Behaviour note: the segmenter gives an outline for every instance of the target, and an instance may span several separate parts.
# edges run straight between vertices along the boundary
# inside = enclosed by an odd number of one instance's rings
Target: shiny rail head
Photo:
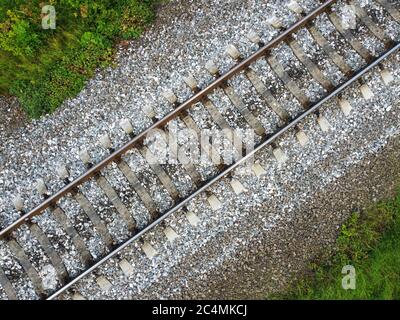
[[[328,0],[320,6],[287,29],[275,38],[265,45],[261,43],[263,46],[250,56],[234,66],[234,67],[222,75],[215,73],[218,68],[215,64],[210,64],[209,66],[216,79],[206,87],[195,94],[168,114],[162,119],[157,121],[149,128],[134,137],[134,130],[128,119],[121,123],[124,130],[133,139],[119,149],[97,164],[90,167],[87,165],[87,171],[53,195],[49,197],[43,202],[12,224],[2,231],[0,231],[0,238],[14,229],[30,218],[41,213],[46,209],[50,207],[65,195],[73,190],[83,183],[87,181],[96,174],[103,168],[120,157],[125,153],[136,145],[140,141],[145,138],[149,131],[162,126],[192,105],[200,101],[217,88],[224,84],[229,79],[250,66],[254,62],[263,57],[273,47],[277,45],[289,35],[308,23],[312,19],[329,8],[334,3],[338,0]],[[83,163],[90,164],[85,154],[83,157]]]
[[[56,298],[71,287],[80,280],[88,275],[104,263],[118,254],[122,250],[151,230],[156,226],[162,223],[172,214],[182,208],[184,208],[187,203],[199,194],[203,192],[207,189],[247,160],[264,147],[272,143],[290,129],[295,128],[301,129],[300,122],[306,117],[314,113],[327,101],[340,94],[345,89],[359,79],[370,70],[376,66],[393,53],[400,49],[400,44],[397,44],[396,46],[386,52],[369,65],[363,68],[351,78],[337,88],[325,97],[317,102],[308,110],[288,124],[266,140],[258,145],[255,149],[235,163],[226,168],[224,172],[222,172],[213,178],[185,199],[178,203],[176,206],[165,213],[146,227],[133,236],[117,248],[74,279],[66,285],[50,296],[47,300],[52,300]],[[257,162],[252,168],[258,172],[256,174],[262,175],[264,170]],[[191,215],[187,211],[185,215]]]

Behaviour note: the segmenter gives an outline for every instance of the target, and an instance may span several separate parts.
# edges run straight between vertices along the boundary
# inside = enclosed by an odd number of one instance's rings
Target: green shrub
[[[96,68],[110,65],[115,49],[114,43],[122,39],[136,38],[142,33],[147,24],[154,20],[154,7],[160,0],[116,0],[112,1],[106,0],[85,1],[81,0],[50,0],[46,3],[39,0],[0,0],[0,67],[2,71],[0,75],[0,94],[17,96],[22,106],[30,117],[35,118],[47,113],[53,112],[65,99],[75,96],[83,87],[87,79],[92,76]],[[56,29],[42,29],[41,7],[47,4],[53,5],[56,10]]]

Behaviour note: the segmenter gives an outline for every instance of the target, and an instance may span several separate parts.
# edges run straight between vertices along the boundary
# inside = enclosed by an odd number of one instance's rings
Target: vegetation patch
[[[96,69],[110,65],[115,49],[115,43],[121,40],[137,38],[154,18],[155,7],[161,0],[93,0],[89,1],[75,0],[50,0],[46,2],[42,0],[0,0],[0,95],[13,95],[17,96],[22,106],[30,117],[36,118],[44,114],[53,112],[65,99],[75,96],[83,87],[87,79],[91,77]],[[51,23],[49,12],[42,13],[42,8],[49,5],[55,8],[55,29],[47,28]],[[44,19],[48,24],[43,28]]]
[[[337,242],[337,251],[333,257],[321,263],[313,263],[310,267],[312,275],[302,278],[288,294],[272,298],[282,299],[345,300],[353,299],[384,300],[400,299],[400,189],[395,198],[381,203],[365,212],[353,214],[349,220],[342,227]],[[342,273],[342,268],[347,265],[354,266],[356,273],[355,289],[343,290],[342,280],[346,275]]]

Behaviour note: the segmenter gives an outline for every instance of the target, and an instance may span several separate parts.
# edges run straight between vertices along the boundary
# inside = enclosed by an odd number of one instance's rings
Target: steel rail
[[[306,117],[314,113],[326,102],[336,96],[389,56],[400,49],[400,43],[399,43],[376,59],[371,63],[360,70],[351,78],[342,84],[338,86],[329,94],[317,102],[311,107],[297,117],[291,122],[279,130],[267,139],[258,145],[250,152],[245,156],[214,177],[196,191],[145,228],[136,234],[100,260],[84,272],[72,280],[49,297],[46,300],[52,300],[68,289],[73,285],[96,269],[110,259],[116,255],[122,250],[159,224],[172,214],[181,208],[196,196],[203,192],[222,178],[255,155],[255,153],[272,143],[290,129],[296,126]]]
[[[147,129],[136,136],[127,143],[98,163],[54,194],[50,196],[32,210],[22,216],[4,229],[0,231],[0,239],[4,238],[21,225],[28,221],[33,217],[40,214],[48,208],[56,204],[58,200],[67,194],[73,192],[76,188],[96,175],[105,167],[119,158],[128,151],[145,139],[148,134],[153,130],[163,126],[182,112],[194,104],[200,101],[231,78],[247,68],[255,61],[263,57],[274,47],[283,41],[294,32],[306,25],[312,19],[326,10],[338,0],[329,0],[305,16],[257,51],[253,54],[233,67],[206,87],[181,104],[162,119],[156,122]]]

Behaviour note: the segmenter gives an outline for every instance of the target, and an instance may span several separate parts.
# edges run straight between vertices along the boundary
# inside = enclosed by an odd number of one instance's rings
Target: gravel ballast
[[[338,226],[350,212],[349,208],[356,198],[348,196],[340,182],[356,186],[359,180],[351,174],[375,158],[382,160],[382,169],[396,148],[390,147],[400,134],[399,117],[400,54],[396,54],[384,63],[396,79],[386,88],[382,82],[377,69],[364,78],[376,95],[367,104],[354,84],[344,95],[353,107],[350,117],[345,117],[334,101],[326,105],[322,112],[332,126],[330,132],[322,132],[313,116],[304,121],[304,130],[311,140],[305,148],[300,147],[291,131],[277,142],[289,158],[285,164],[278,164],[268,148],[256,156],[267,173],[261,178],[244,175],[243,170],[236,170],[235,175],[248,191],[238,196],[233,193],[228,180],[224,179],[209,190],[223,203],[221,210],[211,211],[204,194],[190,202],[189,209],[201,219],[197,228],[190,225],[182,212],[175,213],[166,222],[180,237],[172,243],[167,242],[162,227],[157,227],[143,239],[152,244],[158,254],[153,260],[146,259],[137,242],[119,254],[128,260],[135,270],[128,278],[117,265],[121,258],[111,260],[93,274],[73,287],[87,298],[139,299],[144,298],[213,298],[262,296],[287,284],[292,274],[301,269],[304,262],[323,248],[331,245]],[[57,191],[63,183],[54,177],[59,163],[67,163],[74,178],[85,170],[78,157],[78,151],[83,147],[88,149],[95,163],[107,154],[99,145],[98,138],[107,131],[116,147],[127,140],[118,123],[123,117],[131,120],[137,133],[152,124],[145,111],[151,106],[159,119],[171,109],[159,93],[167,88],[172,88],[182,101],[191,96],[181,77],[191,72],[204,85],[212,80],[202,66],[212,58],[223,71],[234,65],[225,52],[226,45],[234,43],[245,56],[257,49],[245,37],[251,29],[260,32],[266,42],[278,33],[265,23],[265,17],[273,14],[281,17],[287,26],[297,19],[284,5],[284,1],[275,0],[264,3],[253,1],[172,1],[161,11],[157,24],[128,49],[121,49],[117,57],[118,67],[97,73],[78,97],[67,102],[55,114],[14,129],[0,131],[0,224],[4,227],[18,216],[12,206],[12,199],[17,192],[26,198],[26,207],[31,208],[41,200],[34,188],[37,179],[43,178],[51,192]],[[128,237],[126,227],[108,206],[104,193],[87,183],[82,191],[98,205],[94,208],[110,223],[106,226],[119,242]],[[82,269],[73,244],[52,221],[51,214],[38,218],[40,226],[66,241],[59,249],[70,273],[77,275]],[[297,80],[305,85],[309,99],[314,101],[324,92],[320,86],[299,72]],[[170,199],[161,185],[151,190],[161,211],[170,207]],[[331,203],[322,201],[328,189],[342,197],[330,197],[344,202],[336,214],[329,210]],[[79,228],[88,230],[87,238],[92,238],[90,251],[99,256],[101,252],[90,224],[80,223]],[[299,111],[298,103],[288,94],[281,96],[282,105],[293,115]],[[137,201],[122,183],[118,195],[133,208],[137,207]],[[18,279],[21,289],[20,298],[37,298],[28,282]],[[105,275],[114,286],[106,292],[102,292],[94,280],[101,274]],[[217,91],[211,97],[222,112],[229,108],[227,100]],[[246,87],[243,79],[235,79],[232,84],[242,96],[248,97],[250,88]],[[279,121],[268,113],[260,115],[262,123],[271,123],[271,131]],[[120,177],[109,168],[106,175],[115,188]],[[301,4],[309,10],[318,6],[316,1],[301,0]],[[137,167],[138,172],[150,181],[154,180],[144,167]],[[360,204],[367,204],[372,199],[360,190]],[[290,55],[284,46],[277,51],[289,63]],[[201,175],[210,177],[215,169],[205,166]],[[349,50],[347,57],[357,68],[360,64]],[[147,219],[145,210],[137,208],[137,213],[141,221]],[[266,280],[258,287],[250,284],[258,277]],[[14,263],[2,249],[0,259]],[[182,179],[182,193],[188,192],[187,180]],[[359,1],[368,8],[374,8],[372,1]],[[386,191],[381,189],[373,193],[375,200]],[[308,36],[299,32],[298,37],[307,42]],[[258,72],[266,69],[261,63],[255,67]],[[69,216],[79,217],[79,211],[70,211]],[[332,66],[326,65],[326,74],[333,73]],[[220,17],[226,17],[223,26],[219,25]],[[53,284],[46,270],[40,270]],[[368,181],[368,176],[360,175],[359,179]],[[391,38],[398,39],[399,33],[394,32]],[[202,120],[201,109],[195,113]],[[267,69],[264,75],[266,80],[270,76]],[[391,186],[388,178],[384,187]],[[379,54],[383,50],[376,44]],[[262,108],[261,102],[253,101]]]
[[[136,244],[98,269],[96,273],[73,287],[73,291],[78,291],[86,297],[97,299],[213,298],[262,298],[286,288],[293,276],[304,268],[307,261],[322,253],[333,249],[334,240],[341,224],[350,214],[392,194],[400,179],[399,161],[400,116],[396,81],[391,92],[387,91],[383,100],[379,94],[369,103],[363,102],[357,89],[347,90],[346,95],[354,108],[350,117],[346,118],[337,106],[331,102],[323,111],[333,129],[325,134],[311,117],[304,127],[311,141],[304,149],[297,144],[293,133],[289,133],[278,142],[290,159],[283,165],[277,164],[270,151],[256,157],[267,171],[262,178],[242,176],[237,172],[236,176],[249,191],[238,196],[231,191],[229,181],[225,179],[210,189],[223,203],[223,210],[212,211],[205,197],[199,197],[188,207],[202,220],[197,228],[191,227],[182,212],[168,219],[167,224],[173,227],[181,237],[173,243],[167,242],[161,227],[146,235],[145,240],[151,242],[159,254],[150,261]],[[100,291],[94,279],[101,274],[105,274],[114,286],[107,292]],[[118,263],[123,257],[134,264],[134,274],[127,278],[119,269]],[[377,86],[380,80],[376,71],[367,77]],[[398,54],[394,60],[398,61],[400,57]],[[395,68],[395,61],[390,65]]]

